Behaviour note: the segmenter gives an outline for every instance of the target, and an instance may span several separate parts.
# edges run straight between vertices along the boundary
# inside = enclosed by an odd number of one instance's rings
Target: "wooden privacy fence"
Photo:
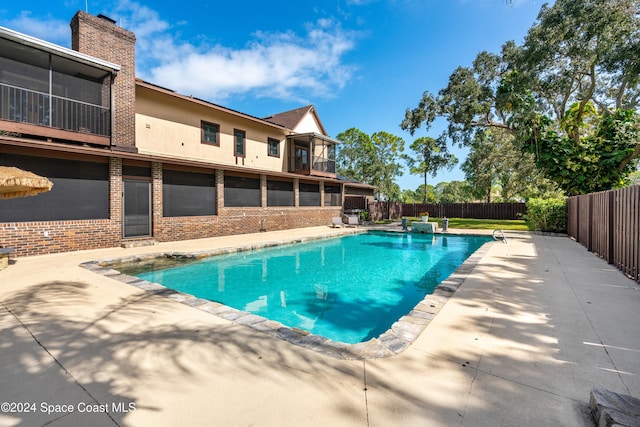
[[[525,203],[460,203],[438,204],[408,204],[396,202],[375,202],[369,204],[369,212],[373,220],[390,219],[398,219],[402,217],[418,217],[423,212],[429,212],[429,216],[433,217],[489,219],[504,220],[512,220],[521,219],[526,212],[526,207]]]
[[[354,211],[364,211],[368,209],[367,202],[367,198],[364,196],[345,196],[344,201],[343,209],[345,212]]]
[[[567,211],[568,217],[567,226],[568,234],[585,247],[619,269],[634,280],[640,283],[640,185],[627,188],[571,197],[567,200]]]

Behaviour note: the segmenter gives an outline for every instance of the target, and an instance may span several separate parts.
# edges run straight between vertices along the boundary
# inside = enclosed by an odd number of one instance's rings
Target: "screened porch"
[[[331,177],[335,177],[336,173],[336,163],[335,158],[337,141],[316,133],[290,135],[287,139],[287,144],[289,152],[289,167],[287,171],[300,174]]]
[[[41,136],[56,139],[73,140],[109,146],[111,133],[111,88],[116,69],[100,64],[98,60],[93,65],[90,58],[73,51],[51,46],[14,32],[0,28],[0,130],[25,135]]]

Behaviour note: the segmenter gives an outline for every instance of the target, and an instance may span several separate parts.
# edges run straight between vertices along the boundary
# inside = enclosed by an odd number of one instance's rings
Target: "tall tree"
[[[424,182],[424,188],[427,189],[427,177],[429,173],[435,178],[437,171],[445,167],[451,169],[457,162],[457,158],[446,150],[446,142],[429,137],[420,137],[413,142],[410,146],[413,154],[403,156],[409,168],[410,174],[422,175]],[[427,195],[425,191],[423,199],[423,203],[427,203]]]
[[[356,128],[351,128],[346,131],[338,134],[336,138],[343,143],[339,147],[336,158],[337,168],[338,173],[352,179],[375,186],[378,190],[378,198],[383,198],[387,200],[399,200],[401,196],[401,190],[394,180],[403,173],[399,158],[404,148],[404,139],[383,131],[369,135]]]
[[[556,185],[545,177],[543,173],[536,167],[532,153],[523,152],[516,147],[514,136],[509,132],[499,129],[492,129],[478,134],[472,143],[470,153],[462,166],[467,181],[471,186],[476,197],[484,199],[488,202],[492,202],[494,193],[498,193],[500,200],[505,202],[533,197],[541,197],[546,195],[555,194]]]
[[[424,124],[428,129],[437,117],[444,117],[450,123],[445,133],[454,143],[471,145],[478,132],[487,129],[502,129],[514,135],[520,148],[534,153],[537,165],[568,193],[595,191],[623,185],[626,176],[635,169],[640,153],[640,119],[638,115],[640,61],[640,3],[636,0],[557,0],[553,6],[543,5],[535,25],[529,31],[523,45],[518,46],[513,42],[504,43],[500,55],[481,51],[471,67],[458,67],[450,77],[448,85],[436,95],[426,92],[416,108],[406,111],[401,127],[412,133]]]
[[[429,184],[427,185],[421,184],[416,189],[414,193],[416,198],[413,201],[413,203],[437,203],[438,199],[438,195],[434,186]]]
[[[336,154],[337,173],[354,180],[369,183],[375,181],[377,173],[375,166],[375,149],[369,135],[356,128],[351,128],[337,135],[336,139],[341,141]]]
[[[383,131],[372,134],[371,138],[376,154],[376,164],[379,171],[379,178],[375,184],[379,190],[379,194],[383,195],[386,200],[396,201],[401,199],[401,192],[400,188],[395,182],[396,178],[403,174],[402,165],[400,164],[401,154],[404,149],[404,140],[399,137]]]
[[[474,199],[471,187],[467,181],[459,181],[456,180],[448,182],[440,182],[435,186],[435,190],[437,201],[441,203],[463,203],[472,202]]]

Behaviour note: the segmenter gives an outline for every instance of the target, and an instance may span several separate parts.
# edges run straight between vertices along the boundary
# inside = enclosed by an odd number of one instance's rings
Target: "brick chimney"
[[[79,10],[72,19],[70,24],[72,33],[72,50],[120,65],[121,69],[115,79],[113,89],[113,102],[114,114],[112,140],[113,148],[136,152],[135,143],[135,34],[117,26],[114,20],[102,15],[94,16]]]

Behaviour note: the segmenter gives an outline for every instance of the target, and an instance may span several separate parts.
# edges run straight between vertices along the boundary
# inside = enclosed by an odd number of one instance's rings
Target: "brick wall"
[[[260,232],[261,230],[272,231],[326,225],[331,225],[332,217],[341,216],[341,207],[325,208],[296,208],[288,207],[278,208],[272,207],[270,208],[225,208],[219,209],[219,215],[213,216],[157,218],[154,224],[155,239],[159,241],[168,241],[183,240]]]
[[[111,158],[109,167],[110,173],[110,219],[51,221],[46,221],[11,223],[0,223],[0,244],[5,247],[11,247],[16,249],[15,256],[26,256],[91,249],[114,247],[120,245],[122,234],[121,226],[122,218],[122,159]]]
[[[112,145],[134,150],[135,147],[135,34],[120,27],[106,18],[94,16],[80,11],[72,19],[71,23],[72,37],[72,49],[85,54],[119,65],[121,68],[114,82],[113,91],[113,104],[115,108],[113,116]]]
[[[325,225],[331,225],[332,217],[341,216],[341,206],[333,207],[266,207],[266,191],[262,192],[263,207],[255,208],[219,208],[224,202],[224,170],[216,170],[218,215],[187,217],[163,217],[162,194],[162,163],[153,162],[152,167],[152,208],[153,234],[152,239],[163,242],[240,234],[253,233]],[[122,238],[122,217],[123,213],[122,194],[123,189],[122,170],[122,158],[111,158],[109,163],[110,207],[110,219],[0,223],[0,242],[2,246],[15,248],[17,257],[119,246],[126,240]],[[262,188],[266,190],[267,176],[261,178]],[[144,240],[149,238],[132,238],[125,241]]]
[[[261,175],[261,208],[220,208],[224,203],[224,170],[218,169],[216,175],[217,215],[192,217],[162,217],[162,166],[158,164],[157,169],[153,168],[153,179],[154,187],[153,196],[154,213],[153,220],[154,238],[159,241],[168,241],[183,240],[260,232],[261,230],[270,231],[325,225],[330,225],[333,217],[341,215],[341,206],[324,208],[316,207],[267,207],[266,188],[268,179],[266,175]],[[298,199],[297,181],[296,177],[294,188],[296,203]]]
[[[110,220],[84,220],[82,221],[55,221],[12,223],[0,223],[0,240],[5,247],[16,248],[16,256],[25,256],[110,247],[117,246],[120,237]]]

